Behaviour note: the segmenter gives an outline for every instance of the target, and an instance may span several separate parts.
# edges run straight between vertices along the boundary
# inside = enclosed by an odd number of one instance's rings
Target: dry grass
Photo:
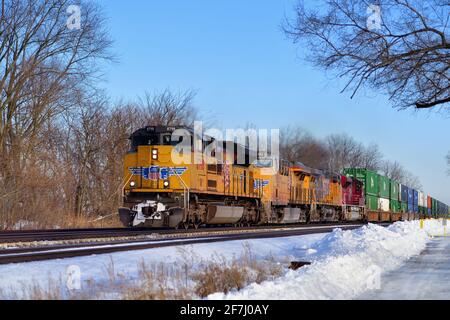
[[[256,259],[247,245],[244,254],[240,257],[229,260],[222,256],[217,255],[208,260],[200,260],[191,252],[180,252],[182,257],[177,264],[161,263],[148,264],[141,262],[138,267],[138,273],[134,277],[117,272],[115,264],[112,258],[104,270],[108,281],[98,282],[91,280],[83,282],[82,290],[76,291],[70,291],[66,289],[64,281],[49,280],[47,286],[41,286],[37,284],[25,285],[20,292],[13,292],[8,294],[0,292],[0,299],[62,300],[75,299],[79,300],[104,299],[147,300],[183,300],[203,298],[217,292],[227,293],[236,290],[240,290],[252,282],[260,283],[267,280],[272,280],[283,273],[283,267],[272,258],[261,260]]]
[[[39,213],[35,213],[31,218],[23,215],[17,215],[9,216],[8,219],[3,219],[0,215],[0,230],[20,230],[43,229],[60,229],[93,228],[104,228],[123,227],[119,219],[118,215],[112,215],[108,216],[103,219],[98,219],[98,217],[84,216],[86,215],[76,216],[73,214],[63,213],[55,211],[53,212]]]
[[[261,261],[256,259],[248,245],[244,245],[244,254],[238,258],[234,258],[230,263],[224,257],[219,256],[201,265],[196,272],[193,273],[192,278],[196,284],[195,287],[195,293],[199,298],[204,298],[214,293],[219,292],[229,293],[234,290],[240,290],[250,283],[254,282],[258,283],[275,278],[281,275],[282,269],[281,265],[276,263],[272,258],[268,260]]]
[[[139,269],[139,281],[133,285],[124,287],[122,293],[122,298],[128,300],[185,300],[193,298],[188,281],[185,281],[186,277],[182,270],[178,269],[173,270],[173,269],[162,263],[157,266],[155,264],[153,267],[149,266],[142,262]]]

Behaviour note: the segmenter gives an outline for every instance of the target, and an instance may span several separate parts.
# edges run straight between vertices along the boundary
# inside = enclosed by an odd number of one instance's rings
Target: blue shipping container
[[[419,195],[418,191],[414,190],[413,189],[414,205],[414,213],[419,213]]]
[[[408,203],[414,203],[414,190],[410,188],[408,188]]]
[[[403,185],[401,185],[401,201],[407,203],[408,201],[408,187],[407,187]]]
[[[410,188],[408,188],[408,211],[410,212],[414,212],[414,190]]]

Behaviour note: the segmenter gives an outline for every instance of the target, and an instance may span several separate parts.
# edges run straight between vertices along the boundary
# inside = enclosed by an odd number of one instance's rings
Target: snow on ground
[[[382,274],[395,269],[402,265],[406,260],[419,254],[424,250],[432,235],[442,233],[443,228],[441,222],[436,220],[426,220],[424,230],[420,229],[419,221],[407,222],[398,222],[386,228],[375,225],[370,225],[351,231],[343,231],[339,229],[327,235],[311,246],[306,257],[313,264],[295,271],[289,270],[282,276],[272,281],[267,281],[260,284],[253,283],[240,291],[227,294],[219,293],[210,295],[208,299],[247,299],[266,300],[276,298],[281,300],[286,299],[353,299],[362,293],[379,285]],[[304,260],[304,255],[300,254]]]
[[[289,261],[309,261],[313,264],[294,271],[286,269],[283,275],[277,279],[259,284],[253,283],[240,291],[227,294],[217,293],[208,297],[212,299],[349,299],[356,298],[369,289],[373,289],[382,275],[399,267],[407,260],[421,253],[429,242],[432,234],[442,233],[443,228],[440,221],[426,221],[424,230],[420,229],[418,220],[414,222],[399,222],[386,228],[375,225],[370,225],[351,231],[344,231],[337,229],[331,233],[268,239],[259,239],[198,244],[151,249],[37,262],[5,265],[0,266],[0,292],[20,292],[25,286],[36,285],[45,287],[51,279],[60,280],[61,286],[65,286],[71,265],[79,267],[81,272],[81,282],[88,284],[94,281],[100,284],[110,282],[110,269],[113,261],[115,275],[123,275],[128,279],[136,279],[139,275],[139,269],[142,263],[153,265],[161,263],[170,268],[179,268],[188,258],[192,262],[199,262],[211,259],[220,255],[230,260],[241,257],[250,246],[253,256],[260,260],[271,258],[287,266]]]
[[[24,286],[35,285],[46,287],[50,279],[61,281],[64,286],[67,279],[67,271],[70,266],[79,266],[81,273],[81,283],[87,283],[93,280],[98,283],[106,283],[110,280],[109,269],[113,260],[114,266],[114,271],[118,274],[126,275],[127,278],[137,278],[141,262],[148,264],[156,264],[163,263],[168,266],[178,266],[186,259],[193,259],[197,261],[206,260],[218,255],[223,256],[228,259],[239,258],[249,246],[253,255],[258,259],[264,259],[268,257],[278,260],[293,260],[305,254],[312,244],[323,238],[327,234],[315,234],[302,236],[268,239],[255,239],[243,241],[234,241],[198,244],[141,250],[55,260],[27,263],[0,265],[0,292],[20,292]]]
[[[450,300],[450,237],[440,237],[432,240],[422,254],[409,260],[398,269],[394,270],[383,275],[380,283],[380,287],[368,291],[359,296],[358,299],[381,300],[399,299],[404,300]]]

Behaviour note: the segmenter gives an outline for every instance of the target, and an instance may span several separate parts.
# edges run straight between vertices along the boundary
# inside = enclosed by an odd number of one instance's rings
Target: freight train
[[[138,130],[131,135],[131,148],[124,158],[124,184],[122,189],[123,207],[119,209],[119,218],[125,227],[180,228],[195,228],[222,225],[244,226],[268,224],[293,224],[323,222],[356,221],[382,222],[417,219],[421,217],[448,216],[449,206],[418,191],[398,183],[369,170],[358,168],[347,168],[340,175],[308,167],[300,163],[287,163],[268,157],[251,160],[251,150],[235,142],[216,142],[224,156],[220,163],[201,154],[213,139],[206,143],[202,137],[197,137],[192,129],[184,127],[171,127],[149,126]],[[181,165],[174,162],[173,152],[179,142],[173,133],[181,129],[192,135],[191,152],[183,155],[191,160]],[[244,161],[238,161],[239,150],[245,155]],[[201,156],[201,161],[196,161],[197,151]]]

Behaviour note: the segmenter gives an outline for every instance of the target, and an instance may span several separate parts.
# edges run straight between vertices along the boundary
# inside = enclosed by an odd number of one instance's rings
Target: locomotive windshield
[[[175,146],[182,141],[182,137],[179,137],[176,141],[172,141],[172,132],[177,129],[173,127],[147,127],[139,130],[133,133],[130,138],[131,142],[131,152],[136,152],[139,146],[146,146],[153,145],[151,146],[164,145],[171,145]]]

